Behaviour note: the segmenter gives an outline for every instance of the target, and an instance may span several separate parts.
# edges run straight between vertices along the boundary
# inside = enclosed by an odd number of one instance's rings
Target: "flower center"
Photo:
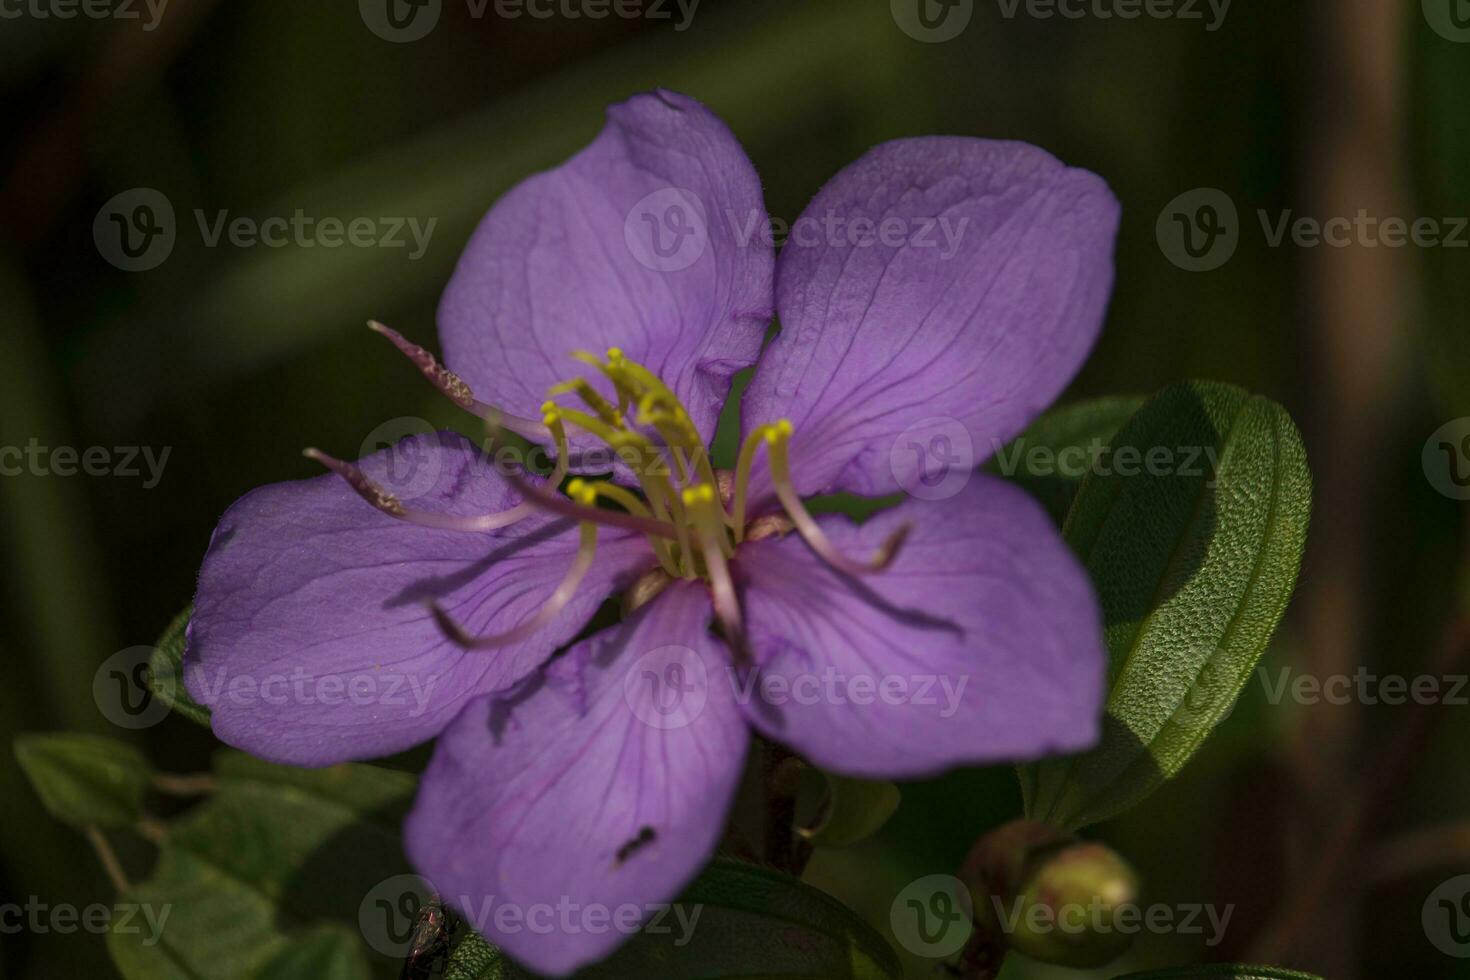
[[[604,360],[582,351],[572,355],[604,375],[615,393],[615,405],[583,377],[554,385],[543,408],[542,422],[557,445],[558,460],[570,458],[568,425],[603,441],[637,481],[641,496],[614,482],[572,480],[565,489],[570,498],[609,502],[625,512],[667,526],[673,536],[649,533],[649,541],[665,572],[674,577],[710,579],[713,557],[730,558],[747,532],[746,514],[751,472],[759,446],[765,444],[782,457],[793,429],[788,419],[759,428],[746,440],[733,475],[714,471],[709,450],[679,398],[656,374],[612,347]],[[554,398],[570,395],[580,398],[582,408],[560,405]]]
[[[594,561],[598,527],[609,526],[645,534],[663,573],[670,578],[705,579],[727,639],[740,656],[744,649],[739,603],[728,565],[742,541],[794,528],[820,557],[839,571],[856,575],[880,571],[892,561],[908,529],[902,527],[865,563],[840,554],[803,504],[790,474],[789,448],[794,426],[786,419],[754,428],[741,448],[733,475],[714,470],[706,443],[679,398],[656,374],[612,347],[604,359],[580,350],[571,355],[599,372],[615,392],[611,400],[582,376],[552,386],[540,422],[511,416],[477,399],[467,384],[439,364],[430,353],[375,322],[370,327],[388,337],[450,400],[484,419],[493,436],[504,430],[556,445],[556,465],[550,477],[539,485],[514,472],[505,476],[522,494],[523,502],[500,513],[464,517],[411,509],[353,465],[309,448],[305,453],[345,479],[359,495],[388,516],[435,529],[484,532],[508,526],[540,511],[579,521],[579,548],[569,572],[541,610],[508,633],[478,637],[468,635],[436,602],[430,607],[444,634],[466,648],[495,647],[517,642],[551,622],[570,601]],[[605,442],[636,481],[641,494],[610,480],[571,479],[560,493],[572,456],[569,427]],[[746,523],[752,472],[761,447],[766,448],[772,485],[785,517],[765,515]],[[558,396],[576,396],[581,407],[560,404]]]

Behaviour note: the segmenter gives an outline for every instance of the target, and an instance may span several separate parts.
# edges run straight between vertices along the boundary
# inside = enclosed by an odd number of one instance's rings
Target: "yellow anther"
[[[550,429],[560,423],[561,419],[560,412],[553,410],[549,410],[543,416],[542,423]]]
[[[616,363],[622,361],[624,357],[624,352],[619,347],[610,347],[607,351],[607,357],[610,362]]]
[[[693,505],[703,503],[712,503],[716,497],[714,488],[709,484],[705,483],[688,487],[683,490],[681,495],[685,505]]]
[[[789,419],[784,418],[775,423],[783,436],[790,437],[794,431],[794,427]]]
[[[577,497],[581,495],[586,488],[586,481],[581,478],[574,478],[568,484],[566,489],[569,496]]]

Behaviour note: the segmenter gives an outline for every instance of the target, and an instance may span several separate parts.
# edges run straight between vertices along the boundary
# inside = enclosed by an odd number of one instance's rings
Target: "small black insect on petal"
[[[636,836],[630,839],[621,846],[616,853],[615,867],[621,867],[631,856],[653,843],[657,836],[655,831],[651,826],[645,825],[638,832]]]

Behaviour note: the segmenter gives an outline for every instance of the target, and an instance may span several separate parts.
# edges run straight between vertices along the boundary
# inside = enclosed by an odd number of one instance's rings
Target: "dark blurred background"
[[[213,739],[177,717],[139,734],[111,727],[92,701],[93,672],[113,652],[151,642],[186,603],[214,521],[234,498],[262,483],[316,474],[298,449],[312,443],[349,458],[378,427],[400,417],[461,422],[363,323],[373,316],[432,346],[435,301],[475,221],[513,182],[572,153],[598,131],[604,105],[658,84],[697,96],[730,123],[763,177],[771,214],[792,220],[824,180],[879,140],[936,132],[1024,139],[1106,177],[1124,205],[1114,300],[1101,344],[1068,398],[1152,391],[1187,376],[1231,381],[1282,402],[1302,427],[1316,480],[1316,511],[1298,595],[1265,663],[1312,675],[1465,673],[1452,636],[1463,604],[1464,503],[1438,490],[1420,454],[1433,431],[1470,413],[1470,250],[1449,248],[1272,245],[1257,216],[1470,216],[1470,52],[1464,0],[1236,1],[1222,19],[1203,2],[1168,17],[1079,17],[1038,17],[1000,0],[976,0],[964,31],[941,43],[914,37],[888,0],[716,0],[624,17],[508,17],[450,0],[427,37],[391,41],[372,30],[371,2],[170,0],[162,12],[116,0],[102,17],[57,17],[65,0],[0,0],[0,446],[146,449],[165,464],[155,486],[140,455],[137,475],[0,475],[0,730],[86,730],[138,741],[164,769],[204,768]],[[1470,963],[1435,948],[1420,920],[1424,900],[1441,881],[1470,870],[1470,708],[1273,703],[1254,679],[1238,708],[1181,776],[1136,810],[1096,831],[1137,864],[1149,902],[1234,904],[1224,942],[1211,949],[1200,935],[1142,935],[1121,968],[1267,956],[1333,977],[1470,977]],[[954,869],[974,837],[1020,810],[1014,775],[995,769],[907,787],[900,813],[871,845],[819,856],[808,875],[886,930],[889,901],[914,876]],[[108,902],[112,891],[80,836],[48,819],[6,749],[0,776],[0,901]],[[208,246],[194,216],[414,218],[437,221],[427,248]],[[1238,210],[1238,249],[1208,272],[1180,269],[1155,234],[1165,206],[1197,187],[1223,190]],[[114,198],[139,187],[161,191],[177,216],[174,248],[151,268],[126,272],[94,235]],[[20,933],[0,935],[0,975],[17,978],[113,976],[100,936]],[[1014,961],[1007,977],[1086,976]]]

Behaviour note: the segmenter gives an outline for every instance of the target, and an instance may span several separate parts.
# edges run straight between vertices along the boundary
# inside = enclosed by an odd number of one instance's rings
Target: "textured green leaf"
[[[193,610],[189,606],[172,621],[158,641],[155,651],[149,658],[148,682],[151,693],[178,714],[206,727],[210,726],[210,711],[189,696],[183,685],[182,662],[186,630]]]
[[[667,934],[641,933],[602,963],[575,974],[585,980],[625,980],[636,977],[677,977],[683,980],[751,980],[767,978],[826,980],[884,980],[903,976],[899,962],[888,944],[853,912],[833,898],[789,876],[741,862],[716,859],[676,901],[691,916],[699,911],[687,934],[671,919]],[[446,980],[516,980],[531,976],[502,957],[480,937],[471,935],[456,948]]]
[[[308,770],[271,765],[228,750],[215,757],[216,790],[205,801],[165,827],[154,873],[120,900],[168,912],[161,938],[149,944],[147,932],[126,934],[113,929],[108,946],[121,973],[128,978],[180,977],[227,980],[277,974],[264,972],[284,956],[289,964],[322,956],[345,976],[364,976],[360,957],[350,960],[326,950],[324,939],[302,940],[330,926],[340,935],[358,936],[358,912],[365,897],[387,877],[408,872],[399,842],[401,821],[415,784],[408,774],[358,764]],[[381,975],[393,975],[387,957],[375,957]]]
[[[1061,406],[1044,414],[1014,440],[996,452],[986,464],[987,470],[1012,480],[1026,489],[1043,504],[1058,524],[1062,523],[1095,457],[1107,447],[1115,433],[1146,402],[1142,396],[1112,396]]]
[[[58,819],[73,826],[119,827],[134,825],[143,814],[143,800],[154,774],[140,751],[122,742],[98,736],[68,733],[64,734],[30,734],[16,737],[15,751],[20,764],[48,811]]]
[[[258,980],[357,980],[371,975],[360,939],[340,927],[327,927],[294,940],[258,974]]]
[[[1189,383],[1167,388],[1142,408],[1114,438],[1106,468],[1088,475],[1068,516],[1064,533],[1089,571],[1101,599],[1110,659],[1110,689],[1100,745],[1077,757],[1044,761],[1020,769],[1027,816],[1071,829],[1106,819],[1132,806],[1181,769],[1215,725],[1228,714],[1276,628],[1293,591],[1305,541],[1311,506],[1311,480],[1300,438],[1287,412],[1271,401],[1222,384]]]
[[[470,932],[454,949],[444,975],[444,980],[519,980],[531,976],[512,963],[497,949],[489,944],[476,933]]]
[[[864,780],[823,772],[826,796],[816,823],[799,831],[813,845],[832,847],[845,847],[869,838],[883,826],[896,810],[900,802],[900,792],[893,783],[883,780]]]
[[[1323,980],[1315,975],[1281,968],[1234,964],[1212,964],[1200,966],[1172,968],[1117,976],[1112,980]]]

